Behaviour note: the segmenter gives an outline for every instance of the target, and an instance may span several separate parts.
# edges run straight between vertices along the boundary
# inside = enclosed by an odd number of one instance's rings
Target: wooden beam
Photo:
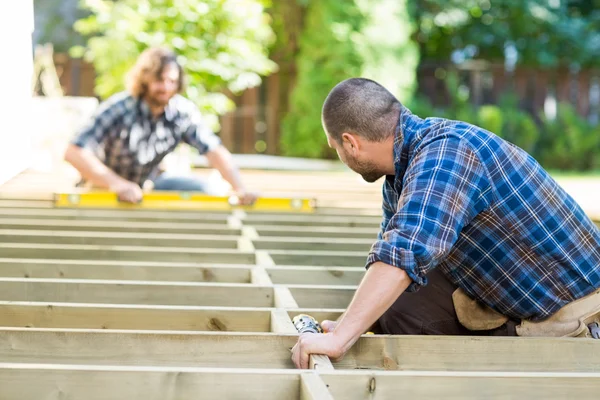
[[[142,261],[189,262],[243,264],[254,264],[255,258],[254,252],[244,252],[221,249],[182,248],[174,247],[167,248],[144,246],[105,246],[83,245],[63,245],[20,243],[0,243],[0,254],[5,258],[33,258],[82,260],[84,259],[105,260]]]
[[[0,300],[11,301],[57,302],[66,303],[121,304],[173,305],[212,306],[235,307],[273,307],[273,288],[242,284],[197,283],[169,282],[130,281],[32,279],[8,278],[0,278]]]
[[[259,399],[263,400],[300,399],[301,372],[269,369],[232,369],[143,367],[89,366],[7,364],[0,364],[0,397],[4,400],[32,400],[45,399],[50,400],[73,399],[99,400],[112,399],[145,400],[212,399]],[[316,383],[310,382],[310,388],[317,388]]]
[[[311,308],[334,309],[343,309],[347,308],[357,288],[349,286],[334,286],[324,287],[317,285],[290,285],[289,289],[299,308]]]
[[[253,266],[251,272],[251,283],[264,286],[269,286],[274,285],[270,277],[263,266]]]
[[[352,228],[367,228],[374,229],[378,228],[381,223],[381,217],[359,216],[351,217],[320,215],[279,215],[255,213],[249,213],[244,221],[244,225],[255,226],[260,235],[261,226],[269,225],[290,226],[305,226],[309,225],[322,226],[330,226]]]
[[[298,304],[288,288],[283,286],[275,286],[274,289],[274,304],[276,308],[298,308]]]
[[[262,308],[240,308],[181,306],[167,306],[88,304],[66,303],[46,303],[2,301],[0,305],[0,327],[12,327],[96,329],[194,331],[271,332],[271,310]]]
[[[285,265],[334,266],[351,266],[360,268],[364,268],[364,266],[368,253],[367,251],[344,251],[346,252],[324,251],[296,250],[270,250],[269,253],[276,265]]]
[[[200,398],[320,399],[397,399],[399,393],[408,398],[480,399],[535,398],[558,400],[569,398],[594,399],[600,389],[600,374],[536,373],[522,374],[492,373],[478,374],[410,371],[402,372],[337,371],[316,373],[293,370],[185,367],[78,365],[50,364],[18,364],[5,362],[0,364],[0,397],[7,400],[24,400],[78,398],[93,400],[117,398],[152,400]]]
[[[374,241],[377,237],[378,229],[374,228],[359,228],[345,229],[343,230],[338,227],[322,226],[318,225],[314,226],[289,226],[266,225],[262,226],[256,226],[256,230],[260,237],[265,236],[291,237],[295,238],[297,237],[320,238],[324,237],[333,238],[343,237],[363,239],[371,239]]]
[[[239,240],[248,240],[229,236],[221,236],[218,231],[208,235],[174,234],[176,233],[162,234],[135,232],[137,233],[115,232],[71,231],[14,230],[0,229],[0,243],[31,243],[68,245],[73,244],[107,246],[141,246],[164,247],[190,247],[237,249]],[[244,251],[255,251],[253,248]]]
[[[56,330],[4,328],[0,330],[0,358],[3,362],[26,363],[55,363],[74,364],[158,366],[235,368],[262,368],[293,369],[290,350],[297,340],[297,335],[276,335],[269,333],[191,332],[181,331],[177,332],[118,330],[76,330],[68,329]]]
[[[291,318],[285,310],[281,309],[272,309],[271,312],[271,332],[275,333],[284,334],[299,334],[292,322]]]
[[[86,220],[95,220],[116,219],[129,222],[165,222],[226,223],[229,213],[224,213],[212,212],[208,213],[176,211],[167,211],[105,210],[83,209],[57,209],[53,208],[49,209],[5,208],[0,208],[0,218],[9,218],[21,217],[41,219]]]
[[[268,251],[262,250],[257,250],[255,253],[255,259],[256,265],[266,267],[275,265],[275,263],[271,257]]]
[[[300,400],[331,400],[335,399],[331,395],[326,385],[319,375],[314,373],[303,373],[301,376],[301,387]]]
[[[343,238],[313,238],[291,237],[287,238],[262,236],[261,238],[253,241],[254,245],[256,249],[273,250],[299,250],[322,251],[362,251],[367,254],[373,243],[373,240],[365,239]]]
[[[65,260],[61,259],[19,259],[1,258],[0,263],[0,277],[27,278],[84,279],[117,280],[162,281],[201,282],[239,283],[250,283],[250,275],[251,267],[246,265],[183,263],[160,262],[112,261]]]
[[[328,267],[296,266],[292,267],[286,266],[273,266],[265,269],[275,284],[296,284],[319,285],[358,285],[365,273],[365,268],[347,267]]]
[[[600,372],[600,367],[597,361],[600,357],[600,347],[596,341],[591,339],[561,338],[494,337],[446,336],[407,336],[364,335],[344,357],[343,363],[358,368],[370,368],[391,370],[464,371],[502,371],[522,372],[526,371],[565,372]]]
[[[290,350],[297,341],[297,335],[261,333],[200,332],[164,332],[121,330],[57,330],[0,328],[0,359],[6,362],[90,364],[107,365],[133,365],[262,368],[292,368]],[[335,369],[409,370],[420,371],[555,372],[599,372],[600,346],[593,340],[569,338],[541,338],[422,336],[393,336],[363,335],[341,361],[334,363]]]
[[[122,220],[114,219],[92,220],[45,219],[25,218],[0,218],[0,229],[25,229],[49,231],[59,230],[78,231],[111,232],[135,232],[172,234],[213,234],[217,231],[220,235],[233,236],[238,236],[242,234],[241,229],[237,229],[229,228],[225,222],[221,223],[197,223],[175,222],[127,222],[125,225]]]
[[[407,371],[388,373],[379,372],[371,373],[350,371],[343,373],[319,373],[321,378],[334,398],[347,400],[378,399],[398,399],[401,393],[402,398],[417,399],[477,400],[482,399],[550,399],[556,400],[583,398],[596,398],[600,388],[600,374],[576,374],[520,373],[516,374],[504,373],[456,373]]]

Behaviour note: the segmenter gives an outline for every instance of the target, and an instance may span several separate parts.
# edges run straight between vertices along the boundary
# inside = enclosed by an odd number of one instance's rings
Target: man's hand
[[[252,192],[240,191],[236,193],[236,197],[238,197],[240,204],[246,206],[254,204],[258,197],[258,194]]]
[[[292,359],[296,367],[300,369],[309,369],[309,358],[310,354],[320,354],[329,356],[331,359],[336,361],[341,359],[347,350],[344,350],[341,341],[332,333],[319,334],[317,333],[305,333],[300,336],[298,341],[292,350]]]
[[[119,200],[132,203],[138,203],[142,200],[143,196],[143,192],[141,187],[137,184],[126,180],[123,180],[110,189],[116,193],[117,193]]]
[[[322,327],[324,332],[326,333],[330,333],[334,331],[338,323],[339,322],[329,320],[325,320],[321,322],[321,327]]]

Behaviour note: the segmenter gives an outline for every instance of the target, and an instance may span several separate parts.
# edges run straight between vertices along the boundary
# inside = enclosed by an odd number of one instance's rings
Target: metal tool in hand
[[[299,314],[294,317],[292,321],[294,325],[300,334],[305,333],[323,333],[323,330],[320,324],[312,316],[305,314]]]

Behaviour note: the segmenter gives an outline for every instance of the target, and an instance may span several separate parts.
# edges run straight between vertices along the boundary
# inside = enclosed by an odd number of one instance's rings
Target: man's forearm
[[[357,339],[379,319],[408,287],[411,281],[405,271],[396,267],[385,264],[380,261],[370,266],[358,288],[349,306],[337,325],[333,334],[339,338],[344,352],[350,349]]]
[[[100,187],[109,189],[115,186],[124,180],[107,167],[96,157],[92,153],[73,144],[69,144],[65,154],[65,160],[75,167],[84,179],[88,180]]]
[[[245,191],[245,188],[242,182],[238,169],[234,163],[231,155],[228,150],[223,147],[219,147],[207,155],[207,159],[212,166],[217,169],[223,178],[229,183],[230,183],[234,191],[239,192]]]

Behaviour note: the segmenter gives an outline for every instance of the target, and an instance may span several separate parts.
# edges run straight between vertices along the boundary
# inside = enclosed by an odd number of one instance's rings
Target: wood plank
[[[273,307],[273,288],[244,284],[198,283],[131,281],[40,279],[0,278],[0,300],[11,301],[55,302],[68,303],[174,305],[214,306],[233,307]]]
[[[297,237],[322,238],[325,237],[336,238],[340,237],[348,238],[371,239],[374,241],[377,237],[378,229],[372,228],[361,228],[345,229],[343,230],[338,227],[322,226],[287,226],[265,225],[263,226],[256,226],[256,230],[260,236]]]
[[[63,245],[20,243],[0,243],[0,255],[4,258],[33,258],[79,260],[87,259],[102,260],[148,261],[183,262],[254,264],[255,256],[253,252],[242,252],[237,250],[221,249],[180,248],[176,247],[165,248],[145,246],[115,246],[79,245]]]
[[[293,369],[289,351],[297,341],[297,335],[263,333],[134,331],[130,330],[58,330],[3,328],[0,332],[0,358],[4,362],[115,365],[187,366],[204,367],[275,368]],[[352,369],[432,371],[523,372],[600,372],[599,358],[600,346],[593,340],[566,338],[455,337],[447,336],[393,336],[363,335],[342,360],[333,364],[336,369]]]
[[[239,369],[219,370],[204,368],[117,367],[87,366],[10,364],[0,364],[0,397],[4,400],[34,400],[45,399],[49,400],[72,399],[100,400],[111,399],[144,400],[207,399],[223,399],[300,400],[300,380],[301,374],[297,371],[284,371],[269,369],[252,370],[248,369]]]
[[[362,228],[369,228],[374,229],[378,228],[381,223],[381,217],[363,216],[347,217],[320,215],[313,215],[309,214],[303,215],[276,215],[253,213],[249,213],[244,220],[245,225],[255,226],[260,235],[261,226],[267,225],[292,226],[305,226],[309,225],[322,226],[331,226],[353,228],[357,227]]]
[[[194,332],[182,332],[115,330],[78,330],[66,329],[58,330],[3,328],[0,331],[0,358],[4,362],[27,363],[57,363],[87,365],[151,366],[237,368],[261,368],[294,369],[290,351],[297,340],[297,335],[277,335],[266,333]]]
[[[111,232],[136,232],[174,234],[212,234],[217,232],[221,235],[232,236],[237,236],[241,235],[241,229],[235,229],[228,227],[226,223],[212,223],[158,222],[128,222],[124,225],[122,220],[112,219],[95,220],[59,219],[9,218],[0,218],[0,229],[27,229],[49,231],[57,230],[80,231]]]
[[[294,334],[299,334],[293,323],[290,317],[286,311],[281,309],[272,309],[271,312],[271,332],[275,333]]]
[[[274,285],[270,277],[263,266],[256,266],[252,267],[251,274],[251,283],[259,285],[268,286]]]
[[[359,284],[365,273],[365,268],[347,267],[324,267],[302,266],[287,267],[274,266],[265,268],[274,284],[297,284],[320,285],[351,285],[355,286]]]
[[[362,252],[358,251],[326,251],[294,250],[269,250],[269,253],[276,265],[290,265],[294,266],[298,265],[317,266],[347,266],[364,268],[365,263],[368,253],[367,251]]]
[[[441,336],[411,336],[363,335],[352,349],[346,354],[342,363],[353,368],[370,368],[391,370],[454,371],[557,372],[600,372],[600,343],[591,339],[563,338],[499,337]]]
[[[229,398],[292,399],[321,398],[350,399],[397,399],[399,393],[408,398],[480,399],[533,398],[556,399],[577,398],[595,398],[600,387],[599,374],[546,373],[518,375],[503,373],[469,374],[465,373],[425,373],[416,371],[398,372],[341,371],[315,373],[292,370],[226,368],[115,366],[85,365],[0,363],[0,397],[7,400],[68,399],[84,398],[92,400],[112,398],[153,400],[198,398],[202,399]],[[320,388],[317,397],[309,397],[311,392],[301,385],[307,385],[311,388]],[[304,377],[317,376],[325,385],[318,383],[314,379],[310,382]]]
[[[600,387],[600,374],[518,374],[496,373],[476,374],[435,372],[430,374],[414,371],[387,373],[378,372],[373,374],[357,373],[319,373],[321,378],[334,398],[348,400],[370,399],[393,400],[398,399],[398,394],[402,393],[402,398],[415,399],[446,399],[465,400],[496,399],[554,399],[559,400],[581,398],[589,399],[596,398]]]
[[[322,251],[363,251],[367,253],[373,244],[373,240],[367,239],[343,238],[314,238],[291,237],[287,238],[262,236],[261,238],[252,241],[256,249],[273,250],[299,250]]]
[[[274,289],[274,306],[277,308],[298,308],[298,305],[294,297],[288,288],[283,286],[275,286]]]
[[[201,282],[239,283],[250,283],[250,266],[238,265],[218,264],[180,263],[120,261],[58,260],[1,258],[0,263],[0,277],[27,278],[86,279],[117,280],[162,281]]]
[[[344,309],[348,307],[356,290],[356,287],[340,286],[330,286],[325,288],[317,285],[290,285],[289,289],[299,308],[312,308],[335,309]]]
[[[11,327],[96,329],[196,331],[271,332],[271,313],[269,309],[184,306],[161,306],[58,303],[12,302],[2,301],[0,305],[0,327]]]
[[[117,219],[129,222],[172,222],[219,223],[226,223],[229,214],[213,212],[207,213],[197,212],[173,211],[113,210],[79,209],[29,209],[14,207],[16,208],[0,208],[0,218],[6,218],[23,217],[41,219],[52,219],[79,220],[88,219],[92,220]]]
[[[233,236],[221,236],[218,231],[209,235],[174,234],[176,233],[162,234],[135,232],[137,233],[115,232],[71,231],[52,231],[34,230],[0,229],[0,242],[7,243],[32,243],[69,245],[74,244],[108,246],[114,246],[118,245],[127,246],[180,247],[195,247],[214,248],[237,249],[239,239]],[[253,249],[245,251],[253,251]]]
[[[332,396],[323,380],[322,380],[318,374],[311,374],[305,373],[301,375],[301,389],[300,396],[301,400],[331,400],[335,399]]]

